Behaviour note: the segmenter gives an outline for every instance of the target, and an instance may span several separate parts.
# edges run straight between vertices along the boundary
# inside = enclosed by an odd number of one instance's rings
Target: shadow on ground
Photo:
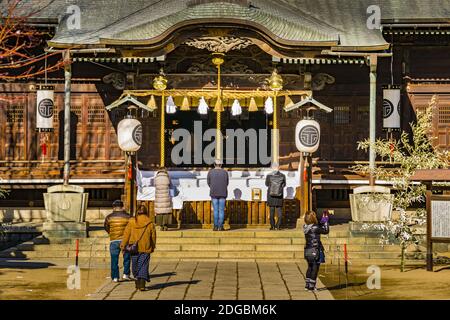
[[[46,262],[38,262],[22,260],[0,260],[0,269],[4,269],[8,268],[9,269],[39,269],[48,268],[52,266],[55,266],[55,264]]]
[[[146,287],[147,290],[153,290],[162,289],[170,287],[179,285],[192,284],[196,284],[200,282],[200,280],[193,280],[191,281],[177,281],[165,283],[158,284],[151,286]]]
[[[172,276],[176,275],[176,272],[165,272],[167,273],[155,274],[151,274],[151,278],[166,277]]]

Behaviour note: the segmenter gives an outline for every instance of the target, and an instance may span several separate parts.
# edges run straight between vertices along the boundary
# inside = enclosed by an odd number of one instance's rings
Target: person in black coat
[[[308,211],[305,215],[305,220],[304,231],[306,243],[304,249],[304,255],[308,265],[306,276],[306,282],[305,289],[311,291],[316,290],[316,283],[319,270],[320,264],[325,262],[324,248],[321,241],[321,234],[329,234],[329,224],[328,226],[329,217],[327,212],[323,213],[320,223],[318,222],[315,211]]]
[[[275,170],[267,176],[266,179],[265,184],[268,188],[267,197],[267,203],[270,208],[270,222],[271,226],[270,230],[280,230],[281,220],[282,215],[283,197],[284,188],[286,185],[286,178],[284,174],[280,172],[277,164],[275,164],[271,167]],[[276,225],[274,220],[275,210],[277,213],[278,218]]]

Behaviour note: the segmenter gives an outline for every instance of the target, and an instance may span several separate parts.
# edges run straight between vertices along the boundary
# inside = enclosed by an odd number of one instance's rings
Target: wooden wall
[[[434,146],[442,150],[450,150],[450,83],[444,84],[433,84],[423,82],[425,83],[412,83],[408,85],[408,94],[412,105],[415,111],[423,111],[428,107],[433,95],[436,95],[436,107],[433,111],[432,122],[432,136],[437,138],[434,142]]]
[[[227,201],[225,209],[225,223],[240,227],[254,227],[270,225],[269,215],[270,213],[269,208],[265,202]],[[182,226],[186,227],[202,226],[208,229],[214,222],[212,205],[210,201],[195,201],[193,202],[185,202],[183,208],[180,213],[174,210],[172,218],[172,224],[177,225],[177,219],[180,219]],[[282,225],[287,226],[294,226],[299,216],[300,204],[298,200],[285,200],[282,212]],[[145,205],[153,217],[153,201],[142,201],[141,203]]]
[[[63,160],[63,120],[64,96],[62,83],[55,86],[55,101],[54,132],[48,134],[47,155],[42,159],[40,135],[35,130],[36,91],[30,89],[31,85],[25,84],[0,84],[0,91],[4,100],[0,102],[0,153],[0,173],[2,177],[28,177],[61,178],[61,160]],[[105,177],[106,172],[109,178],[116,176],[123,177],[123,153],[118,146],[117,137],[114,126],[114,115],[107,112],[102,99],[94,84],[72,84],[71,114],[71,141],[73,145],[71,149],[72,170],[72,176],[83,177]]]

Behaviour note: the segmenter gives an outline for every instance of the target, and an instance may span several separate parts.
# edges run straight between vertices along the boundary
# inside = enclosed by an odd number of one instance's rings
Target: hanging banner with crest
[[[383,129],[400,129],[400,89],[383,89]]]
[[[36,130],[40,132],[46,132],[53,131],[54,104],[54,86],[40,86],[37,91],[37,95],[36,126]]]

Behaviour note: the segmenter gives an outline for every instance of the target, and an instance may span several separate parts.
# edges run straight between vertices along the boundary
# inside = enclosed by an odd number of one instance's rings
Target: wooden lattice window
[[[105,115],[104,106],[102,105],[92,105],[88,106],[88,123],[104,123],[105,119]]]
[[[340,125],[346,124],[350,124],[350,107],[348,106],[339,106],[335,107],[333,112],[334,114],[334,123]]]
[[[361,122],[367,123],[369,120],[370,115],[370,111],[369,106],[358,106],[357,109],[357,120]]]
[[[314,119],[318,121],[318,122],[322,124],[329,123],[330,121],[330,113],[328,113],[321,111],[315,111],[314,114]]]
[[[449,124],[450,122],[450,105],[446,105],[444,106],[440,106],[439,109],[438,117],[439,121],[439,124]]]
[[[59,119],[59,107],[56,102],[58,100],[55,100],[54,109],[53,120],[54,126],[58,126],[59,122],[58,123]]]
[[[23,123],[24,121],[24,110],[26,108],[22,105],[8,105],[6,109],[6,118],[8,123]]]
[[[75,113],[75,114],[78,118],[79,122],[81,120],[82,116],[82,105],[72,105],[70,109],[71,112]]]

